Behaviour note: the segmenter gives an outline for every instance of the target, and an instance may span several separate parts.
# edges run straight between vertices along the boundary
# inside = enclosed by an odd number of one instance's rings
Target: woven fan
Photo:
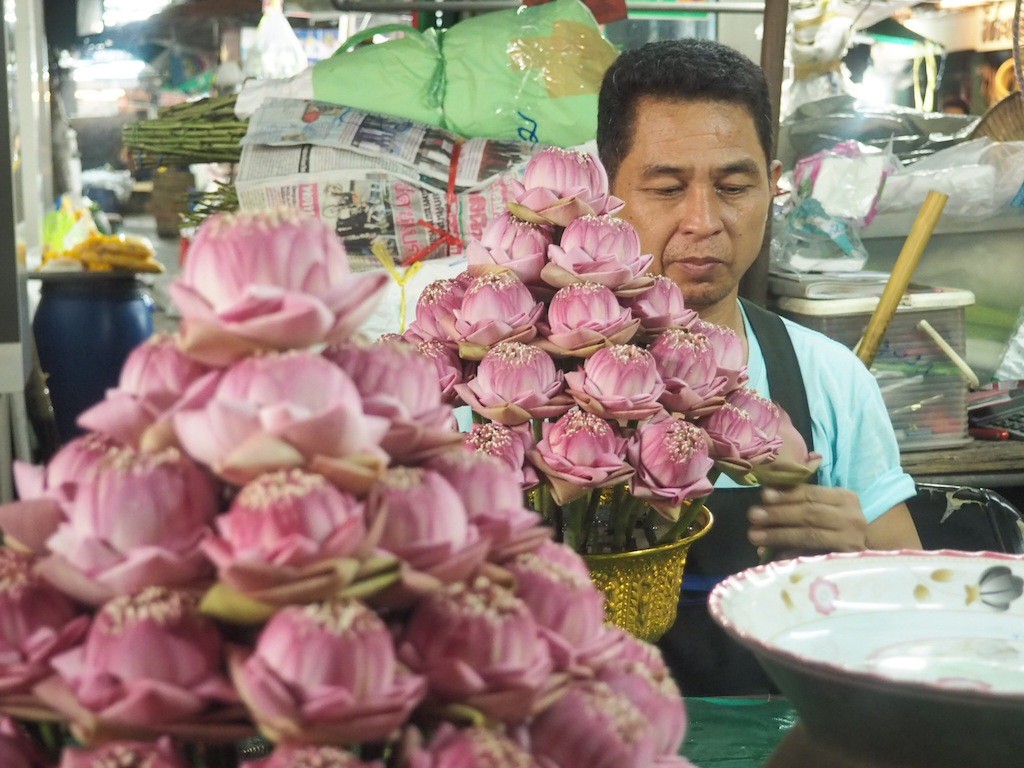
[[[971,133],[969,138],[987,137],[995,141],[1015,141],[1024,140],[1024,93],[1018,87],[990,108],[982,117]],[[1012,43],[1014,67],[1017,84],[1024,83],[1022,53],[1024,45],[1024,12],[1022,12],[1022,0],[1016,0],[1012,36]]]
[[[1024,18],[1022,18],[1022,0],[1016,0],[1015,6],[1012,36],[1012,47],[1017,81],[1023,99],[1024,97],[1024,62],[1022,62],[1021,38],[1024,37]]]

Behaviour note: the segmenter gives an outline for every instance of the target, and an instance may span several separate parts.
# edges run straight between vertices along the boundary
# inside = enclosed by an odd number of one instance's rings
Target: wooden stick
[[[863,337],[855,352],[868,368],[872,364],[882,340],[902,297],[908,286],[922,254],[940,217],[949,196],[933,190],[929,192],[917,215],[894,266],[888,282],[870,319]]]
[[[938,332],[925,318],[918,322],[918,328],[925,332],[960,371],[970,388],[975,389],[979,386],[980,382],[977,376],[967,363]]]

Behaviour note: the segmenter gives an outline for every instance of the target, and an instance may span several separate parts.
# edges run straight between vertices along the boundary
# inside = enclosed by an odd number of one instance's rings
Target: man
[[[747,347],[750,385],[780,403],[823,459],[816,482],[789,489],[739,489],[721,481],[709,502],[716,521],[710,536],[692,549],[686,584],[707,589],[726,574],[758,563],[758,549],[788,555],[870,549],[921,548],[919,538],[904,501],[914,495],[914,482],[901,469],[893,430],[873,377],[848,349],[824,336],[737,300],[739,281],[759,252],[782,166],[772,159],[772,120],[767,84],[761,70],[746,57],[723,45],[705,39],[657,42],[623,53],[605,75],[599,99],[597,142],[614,194],[627,202],[622,217],[637,227],[644,251],[655,254],[655,270],[673,279],[702,319],[736,330]],[[697,606],[684,592],[680,619],[663,641],[662,649],[688,695],[756,693],[771,688],[756,664],[736,650],[707,618],[704,595]]]

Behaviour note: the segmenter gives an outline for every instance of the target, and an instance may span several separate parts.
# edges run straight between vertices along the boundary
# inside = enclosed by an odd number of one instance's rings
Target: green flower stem
[[[640,499],[630,496],[630,511],[625,543],[630,549],[634,548],[633,534],[642,516],[646,515],[647,509],[647,504]]]
[[[587,504],[586,511],[583,517],[581,528],[580,552],[585,553],[589,552],[589,541],[595,517],[600,504],[601,488],[595,488],[591,490]]]
[[[684,509],[675,523],[662,536],[655,544],[659,546],[672,543],[682,538],[696,517],[703,508],[703,503],[704,499],[698,499],[691,502],[688,508]]]
[[[543,433],[542,429],[544,420],[540,418],[534,418],[532,422],[533,435],[535,443],[539,443],[543,438]]]

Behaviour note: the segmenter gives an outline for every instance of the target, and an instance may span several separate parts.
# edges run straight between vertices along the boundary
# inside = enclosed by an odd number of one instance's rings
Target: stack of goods
[[[189,102],[161,109],[156,119],[127,124],[122,131],[122,141],[135,168],[155,168],[166,165],[179,166],[208,162],[237,162],[240,152],[240,142],[246,132],[246,122],[235,117],[235,96],[225,96]]]
[[[65,446],[47,467],[17,466],[19,502],[0,508],[5,548],[0,550],[3,656],[0,660],[0,711],[32,723],[35,746],[12,720],[0,725],[3,766],[85,766],[212,766],[237,765],[240,739],[251,754],[257,729],[270,756],[244,763],[251,768],[425,768],[429,766],[689,766],[678,754],[687,727],[683,702],[657,650],[603,623],[602,600],[578,554],[554,542],[536,514],[524,508],[518,477],[495,460],[465,450],[437,380],[435,362],[404,341],[362,342],[352,334],[375,300],[386,276],[350,274],[343,249],[331,228],[291,211],[212,216],[199,230],[182,274],[171,289],[184,319],[178,335],[155,338],[132,351],[117,388],[79,420],[91,432]]]

